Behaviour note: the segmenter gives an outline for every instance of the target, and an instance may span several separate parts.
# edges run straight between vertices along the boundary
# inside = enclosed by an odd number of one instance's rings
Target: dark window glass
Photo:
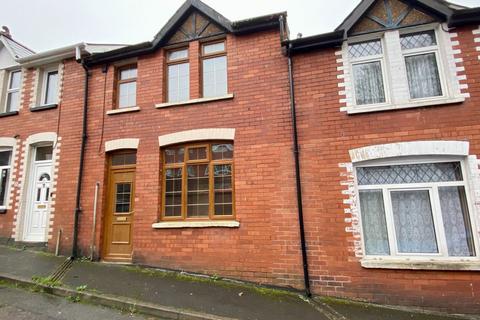
[[[52,160],[53,148],[52,146],[45,146],[43,147],[38,147],[36,148],[36,152],[35,161],[41,161]]]
[[[122,153],[120,154],[116,154],[112,155],[112,166],[118,166],[131,165],[135,165],[136,163],[136,153]]]

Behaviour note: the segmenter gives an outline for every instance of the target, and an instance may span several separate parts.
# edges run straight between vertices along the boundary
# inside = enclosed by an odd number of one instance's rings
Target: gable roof
[[[0,40],[10,53],[11,54],[13,59],[18,59],[26,57],[35,53],[34,51],[28,48],[22,44],[14,40],[10,37],[4,34],[0,34]]]
[[[233,22],[228,19],[200,0],[186,0],[183,4],[156,35],[152,41],[144,42],[135,45],[129,46],[108,52],[94,55],[86,61],[90,64],[95,64],[124,59],[150,53],[165,45],[169,39],[177,30],[188,16],[195,11],[199,12],[216,24],[226,33],[243,34],[273,28],[279,26],[279,20],[280,16],[286,17],[286,12],[282,12]]]
[[[448,2],[441,0],[401,0],[404,2],[411,5],[421,9],[444,21],[448,21],[450,17],[456,9],[454,9],[453,5]],[[362,0],[352,12],[345,19],[334,31],[344,30],[346,35],[350,30],[367,12],[376,2],[378,0]]]

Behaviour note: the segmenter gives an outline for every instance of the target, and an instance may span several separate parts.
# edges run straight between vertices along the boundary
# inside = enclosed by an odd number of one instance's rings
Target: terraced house
[[[316,294],[474,314],[480,312],[480,173],[478,157],[480,147],[480,11],[437,0],[363,0],[334,32],[290,40],[286,12],[232,22],[199,0],[187,0],[151,41],[131,46],[80,44],[35,55],[3,32],[0,62],[1,71],[0,168],[2,175],[0,194],[0,236],[20,242],[39,242],[68,255],[92,255],[101,261],[131,263],[203,273],[304,290]]]

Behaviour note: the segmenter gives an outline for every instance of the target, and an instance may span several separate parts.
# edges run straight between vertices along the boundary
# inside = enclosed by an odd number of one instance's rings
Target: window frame
[[[23,79],[23,73],[21,69],[13,69],[15,70],[10,70],[8,73],[8,79],[6,88],[5,93],[5,97],[4,112],[7,113],[12,112],[16,112],[20,109],[21,103],[21,90]],[[8,99],[10,94],[14,93],[18,92],[19,96],[18,107],[17,105],[17,110],[11,110],[11,105],[9,109],[8,103],[9,99]],[[11,83],[13,76],[13,74],[18,72],[20,75],[20,84],[18,88],[10,88]]]
[[[41,101],[41,106],[51,105],[54,104],[58,104],[59,96],[60,72],[59,74],[59,72],[58,67],[50,67],[52,68],[47,68],[43,70],[42,84]],[[55,102],[51,103],[47,103],[46,101],[49,82],[49,77],[47,76],[52,73],[57,73],[57,84]]]
[[[202,42],[200,44],[200,63],[199,68],[200,74],[199,78],[200,88],[200,93],[202,98],[214,98],[220,96],[205,97],[204,92],[204,69],[203,65],[205,60],[217,58],[225,56],[226,60],[226,81],[227,89],[225,94],[228,94],[229,91],[228,86],[229,83],[228,78],[228,56],[227,39],[225,38],[215,40]],[[222,42],[224,45],[224,50],[212,53],[206,54],[204,50],[205,46],[217,44]]]
[[[178,47],[166,49],[165,54],[165,62],[166,60],[165,69],[165,97],[164,101],[167,103],[175,103],[186,102],[184,101],[170,101],[169,96],[170,81],[169,80],[169,67],[175,65],[188,64],[189,73],[188,86],[188,97],[186,101],[190,100],[191,89],[190,84],[191,77],[190,70],[190,55],[189,46],[181,46],[183,47]],[[187,58],[183,58],[175,59],[171,60],[169,57],[170,53],[178,51],[182,51],[186,50],[187,54]]]
[[[0,152],[10,152],[10,156],[9,163],[8,165],[0,166],[0,175],[3,170],[6,169],[8,170],[8,175],[6,181],[4,200],[4,204],[0,206],[0,210],[6,210],[8,207],[9,198],[10,194],[11,182],[13,167],[14,155],[14,151],[12,147],[0,147]]]
[[[212,153],[212,145],[219,144],[230,144],[234,145],[234,141],[218,141],[213,141],[189,143],[185,143],[163,147],[160,152],[162,168],[160,171],[162,180],[160,221],[168,222],[177,221],[181,221],[185,222],[190,221],[228,221],[236,219],[235,196],[235,192],[234,155],[232,159],[224,160],[213,160]],[[200,217],[195,217],[189,218],[187,215],[187,178],[185,174],[187,166],[192,164],[208,164],[209,170],[209,211],[208,216]],[[213,169],[214,165],[225,165],[223,164],[231,165],[232,171],[231,180],[232,202],[232,215],[215,215],[215,200],[214,177]],[[182,183],[181,206],[181,216],[165,216],[166,198],[166,178],[165,174],[168,169],[182,169]],[[169,148],[184,147],[184,158],[183,162],[173,163],[167,164],[165,157],[165,150]],[[203,147],[207,146],[207,158],[200,160],[188,160],[188,150],[194,148]]]
[[[115,99],[114,109],[117,110],[121,110],[129,108],[133,108],[137,106],[138,104],[138,97],[137,93],[138,89],[138,67],[137,63],[130,63],[128,64],[122,65],[115,68],[115,83],[116,81],[115,89],[116,93],[115,94]],[[137,86],[136,89],[135,105],[129,106],[120,107],[120,88],[121,84],[129,83],[133,83],[131,82],[136,82]],[[125,70],[129,70],[130,69],[136,69],[137,71],[137,75],[135,78],[131,78],[123,80],[121,80],[121,72]]]
[[[359,163],[354,166],[355,190],[358,201],[357,206],[363,258],[369,260],[397,261],[406,263],[411,262],[476,262],[480,261],[480,240],[478,236],[477,222],[475,218],[475,212],[471,197],[469,177],[466,164],[463,158],[447,156],[443,157],[421,157],[404,158],[387,160],[374,160],[363,163]],[[398,253],[397,242],[392,206],[391,195],[391,191],[414,191],[417,190],[429,190],[430,202],[438,253]],[[460,162],[463,181],[417,183],[405,184],[363,185],[358,185],[357,172],[357,168],[374,167],[396,165],[403,165],[429,163],[443,163],[446,162]],[[453,256],[449,256],[446,236],[438,191],[438,187],[457,187],[464,187],[473,241],[473,247],[476,255],[469,257]],[[360,190],[381,190],[382,194],[384,207],[388,241],[390,251],[390,255],[368,255],[366,252],[365,233],[363,229],[363,218],[360,203]]]
[[[391,103],[390,98],[390,94],[388,77],[387,73],[388,69],[385,62],[386,58],[386,51],[385,40],[382,33],[382,35],[375,34],[375,35],[364,37],[347,42],[347,52],[349,64],[349,70],[351,77],[352,94],[353,98],[354,105],[358,108],[379,107],[388,105]],[[357,104],[356,86],[354,76],[354,66],[364,64],[373,63],[374,62],[380,62],[381,69],[382,73],[382,79],[384,90],[385,102],[370,104],[363,104],[361,105]],[[376,41],[379,41],[382,49],[382,53],[380,54],[370,56],[355,58],[350,57],[349,52],[349,46],[357,44],[367,42]]]
[[[401,52],[403,64],[403,68],[405,73],[409,97],[409,102],[414,102],[429,101],[437,99],[446,99],[449,95],[446,80],[446,74],[443,61],[444,61],[444,57],[440,48],[445,46],[442,42],[441,36],[438,31],[438,27],[428,25],[419,27],[403,29],[399,33],[399,39],[401,42],[401,37],[404,35],[433,31],[437,44],[433,46],[409,49],[401,49]],[[443,95],[419,98],[412,98],[410,90],[410,87],[407,70],[406,58],[421,55],[430,54],[434,53],[438,70],[441,89]]]

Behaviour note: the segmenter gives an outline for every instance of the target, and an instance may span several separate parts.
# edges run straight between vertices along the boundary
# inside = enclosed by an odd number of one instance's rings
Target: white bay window
[[[403,259],[438,260],[447,260],[470,259],[478,255],[474,233],[474,225],[469,204],[465,171],[461,160],[441,160],[439,161],[412,161],[400,164],[381,164],[356,167],[356,174],[360,208],[364,250],[367,257]]]

